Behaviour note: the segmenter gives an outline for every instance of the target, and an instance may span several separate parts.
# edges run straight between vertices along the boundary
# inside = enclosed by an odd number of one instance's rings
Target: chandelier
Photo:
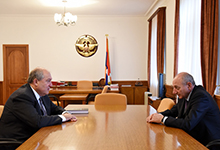
[[[77,17],[76,15],[72,15],[70,12],[66,12],[66,8],[64,4],[64,14],[61,14],[55,13],[54,18],[55,21],[58,26],[64,25],[65,26],[75,25],[76,21],[77,21]],[[64,0],[62,2],[66,3],[68,1]]]

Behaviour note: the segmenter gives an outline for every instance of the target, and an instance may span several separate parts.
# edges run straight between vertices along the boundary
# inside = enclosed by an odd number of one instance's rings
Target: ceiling
[[[148,11],[151,7],[157,0],[68,0],[66,4],[66,11],[71,13],[75,15],[100,15],[102,16],[108,15],[137,16],[145,16]],[[63,5],[62,0],[0,0],[0,15],[12,15],[16,14],[17,15],[54,15],[54,13],[63,13],[64,9]],[[70,3],[71,1],[76,2],[89,2],[93,4],[90,4],[79,7],[73,7],[77,5],[75,4],[73,5]],[[53,1],[53,4],[49,5],[43,4],[43,2],[46,2]],[[58,6],[53,6],[55,1],[57,1],[61,4]]]

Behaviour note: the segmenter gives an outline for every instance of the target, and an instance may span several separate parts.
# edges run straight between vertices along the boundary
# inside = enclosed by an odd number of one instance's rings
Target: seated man
[[[178,102],[171,110],[167,110],[163,112],[153,114],[147,117],[147,122],[162,123],[167,126],[179,128],[185,131],[204,145],[208,144],[211,140],[220,139],[220,112],[217,104],[210,94],[201,86],[196,86],[193,77],[189,74],[185,72],[181,72],[175,77],[173,81],[173,93],[178,95]]]
[[[0,126],[0,137],[7,138],[13,138],[19,141],[23,142],[26,140],[36,132],[42,127],[50,126],[60,124],[63,122],[70,120],[71,121],[77,121],[76,117],[66,112],[62,107],[54,105],[47,95],[52,85],[51,81],[52,79],[50,72],[45,69],[41,68],[35,68],[30,74],[28,79],[28,83],[22,86],[11,95],[7,101],[4,107],[3,113],[1,117]]]

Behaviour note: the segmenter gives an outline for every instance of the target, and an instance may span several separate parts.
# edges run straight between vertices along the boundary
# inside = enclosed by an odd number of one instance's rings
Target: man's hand
[[[73,115],[68,113],[64,113],[63,115],[66,119],[66,121],[70,121],[68,120],[73,121],[75,121],[73,122],[77,121],[77,118]]]
[[[152,118],[154,114],[152,114],[146,118],[146,121],[149,122],[150,122],[150,121]]]
[[[164,116],[161,114],[155,113],[153,114],[152,114],[146,118],[146,121],[150,123],[161,123],[162,119]]]

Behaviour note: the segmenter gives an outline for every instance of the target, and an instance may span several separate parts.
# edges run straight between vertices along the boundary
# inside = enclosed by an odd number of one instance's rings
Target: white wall
[[[160,7],[166,7],[166,84],[172,84],[173,77],[174,57],[174,27],[175,5],[175,0],[157,0],[149,13],[148,11],[146,17],[134,17],[112,16],[107,17],[101,16],[78,16],[78,20],[75,26],[70,27],[56,26],[53,20],[53,16],[0,16],[0,59],[2,56],[2,44],[29,44],[29,60],[30,70],[31,70],[38,66],[44,67],[50,70],[54,80],[78,80],[83,79],[98,80],[104,76],[105,52],[106,48],[105,39],[105,33],[109,34],[109,40],[110,60],[112,76],[112,80],[136,80],[139,78],[143,80],[147,80],[147,65],[148,43],[148,23],[147,19]],[[99,44],[98,51],[92,57],[86,58],[79,55],[76,51],[74,46],[77,38],[85,34],[89,34],[95,37]],[[3,81],[3,60],[1,59],[0,64],[0,81]]]
[[[78,80],[83,79],[94,80],[98,80],[104,76],[105,64],[105,53],[106,47],[105,38],[105,34],[109,34],[109,42],[110,60],[112,76],[112,80],[136,80],[139,78],[142,80],[146,80],[147,67],[146,63],[147,53],[147,23],[145,17],[128,17],[112,16],[106,17],[100,16],[96,17],[92,16],[78,16],[77,24],[75,26],[67,27],[62,26],[58,27],[53,20],[53,16],[0,16],[0,59],[1,57],[0,66],[0,81],[3,81],[3,67],[2,44],[29,44],[29,65],[31,70],[38,66],[46,68],[51,71],[53,80]],[[75,48],[75,43],[79,36],[89,34],[95,37],[99,44],[98,51],[91,57],[86,58],[79,55]]]

